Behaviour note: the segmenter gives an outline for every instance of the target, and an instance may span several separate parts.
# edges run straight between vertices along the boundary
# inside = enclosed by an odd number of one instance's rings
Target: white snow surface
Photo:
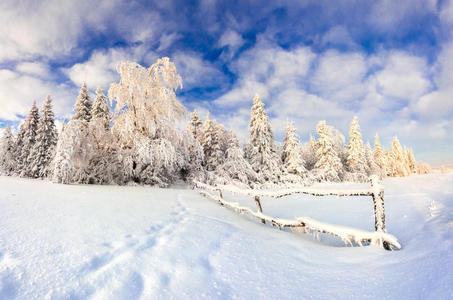
[[[453,173],[412,176],[384,180],[387,231],[397,237],[402,246],[400,251],[387,251],[377,247],[347,247],[338,239],[322,234],[319,241],[310,235],[275,229],[249,217],[238,214],[203,197],[195,190],[181,188],[161,189],[145,187],[131,187],[53,184],[49,182],[0,176],[0,299],[195,299],[206,298],[229,299],[351,299],[453,299]],[[372,231],[375,227],[371,197],[316,197],[298,194],[278,199],[262,198],[263,212],[276,217],[291,219],[301,216],[307,216],[320,221]],[[255,210],[254,201],[249,197],[224,194],[225,200],[238,202]]]

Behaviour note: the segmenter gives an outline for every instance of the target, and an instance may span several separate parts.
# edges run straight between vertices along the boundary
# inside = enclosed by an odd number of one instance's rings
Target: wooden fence
[[[247,189],[242,189],[232,186],[220,185],[212,186],[201,183],[196,183],[196,187],[200,189],[200,193],[204,196],[219,202],[220,205],[230,208],[237,212],[258,218],[264,224],[267,222],[273,226],[279,228],[298,228],[306,232],[326,233],[341,238],[345,244],[354,245],[354,242],[360,246],[367,244],[379,246],[387,250],[400,249],[401,246],[393,235],[386,233],[385,222],[384,197],[384,189],[377,176],[370,177],[371,187],[366,189],[342,190],[324,190],[307,187],[286,189],[278,191],[267,191]],[[279,198],[294,194],[306,194],[316,196],[368,196],[372,198],[374,205],[375,228],[374,232],[358,229],[350,227],[330,224],[314,220],[307,217],[300,217],[293,220],[288,220],[269,216],[263,213],[263,207],[261,201],[261,197]],[[234,194],[243,195],[252,197],[257,208],[256,212],[250,208],[245,206],[240,206],[239,203],[226,201],[223,196],[223,192],[230,192]],[[211,192],[219,193],[218,195],[210,193]]]

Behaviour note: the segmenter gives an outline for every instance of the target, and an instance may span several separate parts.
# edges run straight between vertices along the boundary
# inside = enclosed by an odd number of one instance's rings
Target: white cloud
[[[182,76],[184,88],[189,89],[195,87],[206,87],[218,85],[224,85],[226,80],[226,76],[210,62],[203,59],[200,53],[190,52],[176,52],[171,58],[174,60],[178,73]]]
[[[364,55],[360,53],[340,53],[336,51],[327,51],[319,57],[318,65],[311,79],[311,86],[325,98],[341,102],[350,102],[364,96],[365,91],[365,87],[362,82],[367,71],[366,59]]]
[[[23,62],[16,65],[16,70],[21,73],[23,74],[35,76],[43,78],[47,78],[51,77],[50,69],[48,65],[44,63],[40,62]]]
[[[39,106],[43,103],[46,96],[50,94],[54,100],[54,109],[56,116],[61,118],[69,116],[72,110],[72,106],[75,100],[76,95],[76,91],[72,88],[65,84],[59,84],[31,76],[18,73],[10,70],[2,69],[0,72],[0,108],[0,119],[17,122],[22,119],[17,115],[26,115],[33,101],[36,100]]]
[[[350,34],[344,26],[335,26],[330,29],[322,36],[321,40],[321,44],[325,46],[327,45],[344,46],[348,48],[349,49],[353,49],[358,48],[358,46],[354,41]]]
[[[1,1],[0,8],[0,19],[2,19],[2,30],[0,30],[0,42],[2,46],[0,49],[0,61],[5,59],[32,58],[38,56],[53,57],[55,56],[60,57],[70,54],[71,50],[77,46],[77,42],[86,26],[95,27],[93,28],[102,29],[102,18],[101,13],[110,11],[111,6],[115,3],[112,1],[102,2],[96,4],[96,9],[93,9],[91,1],[46,1],[42,2],[30,1]]]
[[[277,93],[281,90],[300,85],[309,71],[314,55],[309,48],[303,47],[288,51],[278,47],[272,47],[265,42],[260,42],[253,48],[243,53],[239,59],[231,66],[234,72],[239,75],[238,81],[235,85],[232,90],[215,100],[215,104],[221,106],[230,106],[240,104],[249,103],[253,97],[255,93],[259,93],[263,98],[267,98],[272,93]]]
[[[396,98],[414,100],[426,93],[431,86],[429,79],[427,77],[429,69],[424,59],[401,52],[396,52],[390,54],[386,61],[386,63],[383,70],[379,71],[376,76],[378,87],[383,94],[387,96]]]
[[[154,52],[147,52],[143,46],[136,46],[138,47],[120,48],[112,48],[108,50],[95,51],[88,60],[82,63],[78,63],[69,68],[61,69],[67,75],[75,85],[80,86],[85,82],[90,89],[94,89],[100,86],[104,89],[108,89],[110,84],[119,80],[119,76],[115,69],[118,62],[123,60],[136,61],[141,61],[143,60],[149,64],[152,64],[157,57]]]

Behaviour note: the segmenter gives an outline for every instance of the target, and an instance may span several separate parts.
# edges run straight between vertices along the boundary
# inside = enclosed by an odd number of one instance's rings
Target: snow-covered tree
[[[410,173],[406,163],[406,157],[404,153],[403,149],[399,141],[397,136],[395,136],[392,142],[391,149],[389,155],[389,175],[393,177],[404,177],[409,175]]]
[[[68,184],[71,183],[89,183],[89,177],[88,167],[91,160],[95,153],[93,135],[90,133],[89,124],[85,119],[72,119],[65,127],[65,129],[59,136],[54,160],[52,164],[53,168],[53,181],[55,182]]]
[[[36,139],[37,130],[39,119],[39,112],[35,102],[33,102],[31,109],[26,117],[24,122],[20,127],[16,139],[15,152],[16,163],[15,174],[22,176],[28,176],[27,172],[31,163],[31,158],[30,153],[35,143]]]
[[[256,173],[248,162],[245,158],[242,150],[239,145],[239,143],[234,133],[231,131],[226,135],[228,138],[226,142],[227,146],[225,161],[216,168],[216,173],[219,177],[220,183],[225,184],[235,184],[240,183],[253,187],[256,183],[260,181]]]
[[[378,167],[380,168],[382,176],[386,176],[387,174],[388,165],[387,161],[387,157],[384,150],[381,147],[381,146],[378,134],[376,133],[374,140],[374,143],[375,147],[373,155],[374,155],[374,160]]]
[[[91,114],[92,104],[89,96],[87,87],[85,83],[84,82],[79,92],[74,108],[74,112],[75,112],[72,118],[74,120],[82,119],[88,122],[91,120]]]
[[[110,109],[108,105],[107,98],[103,93],[103,91],[99,86],[96,91],[96,97],[93,103],[92,109],[91,112],[91,117],[92,119],[96,119],[97,126],[101,127],[107,131],[110,130],[110,120],[111,118],[110,113]]]
[[[414,155],[412,150],[410,149],[408,149],[407,152],[407,158],[409,169],[412,174],[416,174],[417,172],[417,163]]]
[[[429,174],[431,173],[431,169],[429,165],[429,164],[421,162],[417,162],[416,165],[417,173],[420,174]]]
[[[199,117],[198,114],[197,110],[194,110],[190,115],[190,120],[188,124],[188,128],[189,132],[191,132],[194,137],[200,141],[201,139],[203,124],[203,123]]]
[[[315,165],[315,172],[317,176],[318,180],[337,181],[341,181],[343,174],[343,166],[337,152],[333,135],[333,127],[326,125],[325,120],[318,122],[316,129],[318,136],[317,142],[318,146],[317,155],[317,161]]]
[[[10,175],[13,173],[16,164],[15,159],[15,144],[14,137],[12,133],[11,129],[8,125],[3,131],[3,134],[0,141],[0,174],[6,175]]]
[[[221,145],[220,136],[221,133],[214,120],[210,119],[209,112],[203,125],[201,136],[201,145],[203,149],[204,153],[204,165],[207,171],[214,171],[218,165],[222,163],[223,157],[223,153],[221,149]]]
[[[182,86],[182,81],[173,63],[167,58],[162,58],[147,69],[135,63],[129,62],[122,62],[118,64],[117,69],[121,78],[119,83],[112,84],[109,90],[109,97],[111,101],[116,101],[113,130],[114,135],[119,140],[122,150],[128,150],[130,154],[128,159],[132,162],[129,176],[139,183],[155,184],[166,186],[180,176],[181,171],[186,169],[188,163],[189,151],[184,141],[189,133],[178,129],[178,122],[187,114],[184,106],[177,100],[175,91]]]
[[[316,140],[311,133],[310,136],[309,142],[305,143],[302,148],[302,158],[305,162],[305,168],[308,170],[312,170],[315,166],[317,159],[317,153],[318,145]]]
[[[53,159],[57,142],[57,131],[56,131],[54,115],[52,107],[52,98],[48,95],[41,110],[42,115],[39,121],[37,130],[36,141],[29,155],[30,164],[28,167],[28,176],[36,178],[47,178],[51,172],[50,164]]]
[[[347,147],[347,165],[349,173],[353,173],[352,176],[355,180],[353,181],[367,181],[367,162],[365,156],[365,151],[359,125],[357,116],[354,116],[351,122],[349,133],[349,139]]]
[[[259,95],[255,95],[253,101],[253,105],[251,109],[250,132],[250,143],[251,145],[249,153],[247,154],[250,158],[250,163],[255,171],[266,181],[274,182],[278,182],[281,174],[281,160],[278,154],[274,140],[274,136],[269,123],[266,111]]]
[[[381,179],[383,176],[381,169],[376,163],[374,159],[374,155],[373,150],[370,143],[368,141],[365,146],[365,157],[367,165],[366,169],[367,171],[367,176],[374,175],[378,175]]]
[[[296,132],[296,129],[292,123],[288,123],[286,127],[285,140],[284,138],[282,149],[282,160],[285,167],[288,173],[297,175],[301,176],[305,176],[307,172],[304,166],[305,162],[302,158],[301,151],[301,147],[298,136]]]

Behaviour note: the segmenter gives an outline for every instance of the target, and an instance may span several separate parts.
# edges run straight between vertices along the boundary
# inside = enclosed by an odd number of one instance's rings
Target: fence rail
[[[267,222],[273,226],[281,229],[286,227],[293,228],[298,228],[305,232],[324,233],[339,237],[345,244],[352,245],[354,242],[360,246],[367,243],[382,247],[387,250],[400,249],[401,246],[393,235],[386,233],[385,224],[384,197],[384,189],[376,175],[370,178],[371,183],[371,187],[367,189],[341,190],[326,190],[303,187],[299,188],[292,188],[279,191],[266,191],[247,189],[241,189],[235,186],[223,185],[212,186],[197,182],[196,187],[200,189],[200,193],[206,197],[216,201],[220,204],[242,214],[247,214],[253,217],[259,218],[264,225]],[[263,213],[263,209],[260,198],[264,197],[279,198],[294,194],[306,194],[316,196],[371,196],[374,204],[375,228],[374,232],[358,229],[351,227],[330,224],[322,222],[306,217],[301,217],[291,220],[271,217]],[[245,206],[240,206],[239,203],[226,201],[223,196],[223,192],[230,192],[234,194],[253,197],[254,202],[257,208],[256,212],[250,208]],[[218,195],[212,194],[210,192],[218,193]]]

